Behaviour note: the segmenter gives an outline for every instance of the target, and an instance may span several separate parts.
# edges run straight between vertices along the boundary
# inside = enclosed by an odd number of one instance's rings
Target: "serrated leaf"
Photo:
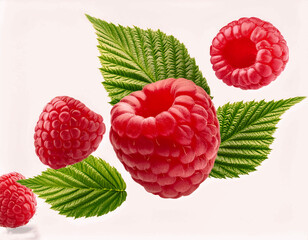
[[[175,37],[167,35],[159,30],[155,31],[150,29],[144,30],[137,27],[124,27],[120,25],[117,26],[111,23],[86,15],[95,28],[99,43],[98,48],[100,52],[101,72],[105,80],[103,84],[111,99],[111,104],[115,104],[125,96],[134,91],[140,90],[147,84],[160,80],[170,78],[185,78],[193,81],[204,89],[210,96],[210,90],[204,77],[195,62],[195,59],[190,57],[184,44],[180,43]]]
[[[40,197],[46,200],[47,203],[51,204],[51,208],[68,217],[72,217],[76,218],[85,217],[100,216],[114,210],[122,204],[126,199],[127,194],[125,190],[126,189],[126,185],[119,172],[102,159],[90,156],[83,161],[58,170],[50,169],[45,171],[40,175],[33,178],[17,181],[21,184],[31,189]]]
[[[269,147],[275,138],[272,136],[276,129],[276,125],[279,121],[282,114],[292,106],[306,98],[304,97],[295,97],[290,99],[266,102],[264,100],[259,102],[253,101],[244,103],[242,102],[237,102],[232,104],[228,103],[223,106],[218,108],[217,115],[220,125],[221,143],[215,163],[210,175],[211,177],[220,178],[232,178],[255,171],[257,166],[259,166],[267,157],[271,150]]]

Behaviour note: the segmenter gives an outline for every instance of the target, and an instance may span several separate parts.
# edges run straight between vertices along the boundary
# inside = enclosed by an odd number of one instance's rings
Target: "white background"
[[[307,67],[308,63],[308,1],[301,0],[283,1],[251,1],[227,0],[207,1],[159,0],[155,1],[95,0],[74,1],[64,0],[41,1],[37,0],[0,0],[0,175],[16,170],[28,177],[34,176],[46,169],[35,154],[33,142],[34,127],[44,105],[54,97],[60,95],[67,95],[79,99],[89,107],[103,116],[108,129],[110,124],[108,97],[101,83],[103,79],[99,71],[99,63],[96,37],[93,28],[84,15],[85,13],[117,24],[157,29],[173,35],[186,45],[190,54],[196,61],[207,80],[216,106],[231,102],[245,100],[278,99],[308,95]],[[39,198],[37,213],[28,225],[31,231],[26,234],[8,233],[4,229],[0,229],[0,240],[14,239],[31,240],[72,239],[209,239],[220,240],[235,239],[308,240],[308,200],[307,187],[308,179],[307,134],[308,101],[305,100],[284,114],[275,134],[276,139],[271,147],[273,151],[256,172],[238,179],[225,180],[207,179],[191,196],[175,200],[165,200],[148,193],[140,186],[133,181],[115,156],[108,138],[108,131],[94,155],[99,156],[118,169],[127,183],[128,200],[115,211],[102,217],[76,220],[66,218],[49,209],[50,206]],[[222,26],[243,16],[255,16],[273,23],[281,32],[287,41],[290,51],[290,59],[283,73],[268,86],[256,91],[245,91],[227,86],[215,77],[209,59],[209,48],[212,40]]]

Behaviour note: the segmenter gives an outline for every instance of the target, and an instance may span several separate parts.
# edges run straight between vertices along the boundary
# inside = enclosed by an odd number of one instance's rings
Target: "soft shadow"
[[[2,240],[40,240],[40,237],[39,232],[36,226],[32,225],[28,225],[30,226],[25,226],[17,228],[7,228],[6,233],[4,233],[4,237],[6,237]]]

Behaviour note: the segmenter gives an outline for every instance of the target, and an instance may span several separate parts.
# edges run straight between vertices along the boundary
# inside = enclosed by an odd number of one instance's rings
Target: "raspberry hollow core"
[[[284,69],[289,57],[288,48],[285,40],[277,28],[270,23],[254,17],[250,18],[242,18],[229,24],[222,28],[213,40],[210,51],[212,67],[215,72],[216,76],[228,85],[244,89],[258,89],[269,84],[277,78]]]
[[[144,187],[146,191],[164,198],[176,198],[189,195],[196,190],[201,183],[207,178],[214,164],[220,142],[219,124],[214,106],[209,95],[192,81],[185,79],[174,79],[170,78],[146,85],[143,90],[134,92],[124,98],[114,106],[111,112],[111,120],[110,141],[119,159],[135,181]]]

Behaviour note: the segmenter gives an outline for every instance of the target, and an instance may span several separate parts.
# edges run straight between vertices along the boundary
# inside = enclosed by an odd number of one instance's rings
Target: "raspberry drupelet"
[[[210,51],[212,67],[218,78],[228,85],[244,89],[258,89],[269,84],[277,78],[284,69],[289,57],[288,47],[285,40],[277,28],[270,23],[254,17],[249,18],[243,18],[232,22],[222,28],[213,40]]]
[[[200,87],[190,80],[170,78],[146,85],[143,90],[131,93],[114,106],[111,112],[111,121],[110,140],[119,159],[135,181],[140,184],[149,192],[164,198],[176,198],[188,195],[195,191],[198,187],[208,176],[213,166],[220,143],[219,123],[216,115],[216,111],[208,94]]]

